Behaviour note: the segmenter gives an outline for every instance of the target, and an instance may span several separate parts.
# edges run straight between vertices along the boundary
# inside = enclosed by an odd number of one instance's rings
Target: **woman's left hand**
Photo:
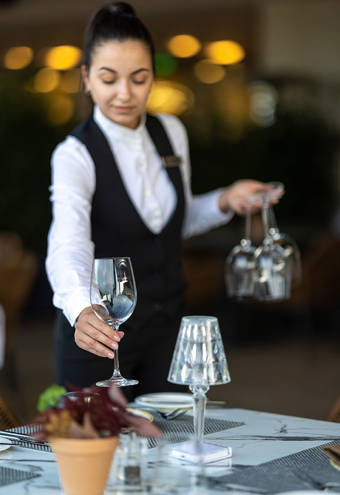
[[[241,215],[245,215],[249,206],[249,199],[257,194],[268,191],[274,187],[270,184],[266,184],[255,180],[240,180],[235,182],[230,186],[225,188],[221,193],[219,197],[218,205],[221,211],[225,213],[230,209]],[[261,201],[256,201],[251,204],[251,210],[255,211],[261,208]],[[278,201],[283,192],[269,202],[275,205]]]

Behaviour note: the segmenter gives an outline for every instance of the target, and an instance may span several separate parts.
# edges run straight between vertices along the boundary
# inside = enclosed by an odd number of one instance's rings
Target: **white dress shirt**
[[[90,306],[89,291],[91,270],[94,253],[94,246],[91,240],[91,206],[96,184],[95,166],[86,146],[73,136],[68,136],[55,150],[52,156],[52,184],[50,188],[53,214],[53,218],[48,237],[48,253],[46,263],[47,274],[54,292],[53,301],[55,306],[62,309],[70,324],[74,325],[76,318],[85,307]],[[138,212],[148,228],[154,233],[159,233],[166,224],[176,205],[177,198],[174,187],[146,129],[145,117],[137,128],[133,130],[112,122],[103,115],[98,107],[94,108],[94,119],[106,137],[112,150],[125,187]],[[188,143],[185,128],[178,118],[171,115],[158,115],[165,127],[176,154],[182,158],[181,169],[183,178],[186,202],[186,213],[183,230],[183,238],[204,232],[229,221],[233,213],[222,214],[218,207],[218,199],[221,189],[197,196],[192,195],[190,184],[190,167]]]

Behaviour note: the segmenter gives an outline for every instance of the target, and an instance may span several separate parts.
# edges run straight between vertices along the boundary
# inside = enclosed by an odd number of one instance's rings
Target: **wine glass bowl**
[[[255,265],[254,261],[255,249],[251,242],[251,211],[252,201],[249,201],[247,205],[245,221],[245,229],[244,236],[238,245],[234,247],[227,257],[225,265],[225,280],[228,292],[230,297],[234,297],[240,299],[252,297],[254,292],[254,269]]]
[[[283,248],[281,246],[273,244],[270,241],[265,243],[256,250],[255,255],[255,276],[254,287],[255,295],[258,300],[266,300],[266,301],[287,299],[290,295],[290,270],[286,260]]]
[[[137,291],[131,261],[129,257],[114,257],[110,258],[98,258],[94,260],[91,278],[90,293],[90,299],[92,308],[96,316],[109,325],[113,331],[118,331],[120,325],[126,321],[133,313],[137,300]],[[97,386],[110,386],[114,384],[117,386],[123,386],[136,385],[138,381],[124,378],[120,373],[119,366],[118,350],[114,351],[114,371],[112,377],[106,380],[102,380],[96,383]]]
[[[230,297],[240,298],[240,299],[252,297],[254,292],[254,277],[253,275],[255,267],[255,261],[254,257],[256,248],[249,243],[246,239],[242,239],[239,245],[235,246],[229,254],[226,261],[225,270],[226,283],[228,291]]]
[[[299,282],[302,277],[301,256],[300,251],[296,243],[293,238],[287,234],[279,231],[278,228],[273,227],[269,228],[269,233],[273,240],[273,244],[278,245],[283,249],[285,258],[291,267],[292,282]]]

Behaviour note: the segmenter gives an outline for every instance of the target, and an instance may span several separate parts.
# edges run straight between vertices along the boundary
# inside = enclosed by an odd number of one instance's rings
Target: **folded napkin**
[[[329,458],[332,465],[336,468],[340,470],[340,444],[336,444],[336,445],[324,447],[323,450]]]

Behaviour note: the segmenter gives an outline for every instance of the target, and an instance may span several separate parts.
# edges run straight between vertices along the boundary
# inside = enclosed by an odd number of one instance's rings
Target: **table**
[[[318,452],[325,459],[313,472],[314,481],[321,477],[322,484],[328,481],[328,466],[331,473],[332,491],[340,493],[340,472],[333,468],[318,447],[329,442],[333,439],[340,443],[340,424],[309,419],[242,409],[209,409],[206,417],[235,422],[240,422],[245,424],[204,436],[206,441],[224,446],[231,446],[233,450],[232,470],[226,460],[206,466],[205,474],[209,481],[208,493],[215,493],[214,482],[216,490],[221,479],[225,484],[225,491],[233,491],[237,493],[270,493],[284,491],[280,489],[272,491],[250,486],[249,477],[255,481],[258,478],[264,479],[269,473],[272,480],[274,473],[279,474],[282,480],[292,472],[291,460],[298,463],[308,455]],[[0,467],[7,467],[32,472],[38,476],[30,479],[0,487],[0,492],[9,495],[58,495],[62,493],[53,454],[36,450],[12,447],[0,453]],[[315,483],[308,486],[308,479],[300,479],[296,487],[305,490],[317,487]],[[247,483],[234,477],[239,473],[247,478]],[[314,440],[301,440],[296,437],[318,437]],[[112,486],[108,485],[105,495],[113,493]],[[231,483],[224,481],[231,473]],[[223,492],[219,486],[219,492]],[[244,488],[245,484],[249,489]]]

